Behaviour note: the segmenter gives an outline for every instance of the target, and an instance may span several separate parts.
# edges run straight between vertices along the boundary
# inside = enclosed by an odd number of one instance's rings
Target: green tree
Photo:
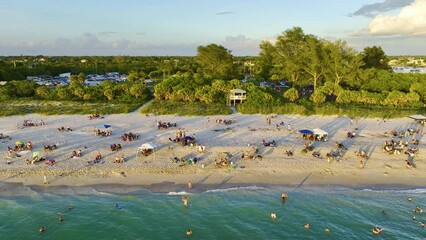
[[[389,60],[382,48],[379,46],[375,46],[371,47],[365,47],[361,54],[363,55],[363,62],[365,63],[364,68],[373,68],[387,70],[391,70],[390,66],[389,65]]]
[[[285,98],[292,102],[296,101],[299,97],[299,93],[297,89],[293,87],[289,89],[283,94],[284,98]]]
[[[259,56],[256,61],[256,66],[259,70],[258,75],[259,75],[264,79],[270,79],[272,75],[272,71],[274,63],[274,55],[276,51],[274,46],[271,42],[267,41],[262,41],[262,42],[259,47],[260,47],[260,51]]]
[[[419,94],[420,99],[422,102],[426,102],[426,84],[424,83],[414,83],[410,88],[410,92],[416,93]]]
[[[84,73],[80,73],[77,75],[71,75],[70,80],[70,85],[83,85],[85,80],[85,75]]]
[[[145,93],[145,89],[146,89],[144,84],[133,84],[130,88],[130,94],[135,97],[138,98],[139,98]]]
[[[57,87],[56,91],[56,95],[59,99],[64,100],[70,100],[73,96],[72,92],[71,92],[67,86],[59,86],[61,87]]]
[[[106,98],[110,101],[114,99],[116,97],[113,89],[111,88],[105,88],[103,93],[105,97],[108,97]]]
[[[315,91],[310,97],[310,98],[313,102],[318,104],[321,103],[325,102],[326,98],[326,94],[324,92],[320,91]]]
[[[146,73],[141,70],[137,71],[132,70],[132,71],[129,72],[127,79],[130,82],[143,82],[145,80],[146,74]]]
[[[205,46],[198,46],[197,51],[197,61],[200,65],[200,72],[209,77],[213,79],[232,79],[234,74],[233,61],[233,57],[231,54],[231,52],[224,47],[219,45],[213,44]]]
[[[304,43],[306,37],[301,27],[295,27],[286,31],[278,37],[275,46],[275,53],[273,59],[274,67],[273,72],[277,74],[277,78],[289,78],[294,85],[298,82],[301,75],[302,69],[303,58],[302,53],[304,50]]]
[[[304,60],[304,64],[301,65],[301,68],[309,75],[312,82],[314,86],[314,93],[318,86],[318,82],[323,76],[326,70],[326,68],[330,61],[328,53],[326,52],[325,45],[324,41],[319,41],[316,37],[312,35],[308,35],[304,43],[305,45],[301,54]]]
[[[338,87],[342,81],[349,81],[355,77],[363,64],[362,60],[362,56],[357,54],[355,50],[347,46],[346,42],[339,40],[335,42],[327,42],[326,47],[328,50],[330,63],[328,68],[326,70],[325,74],[328,79],[333,79],[335,89]]]
[[[48,88],[45,86],[41,86],[37,88],[36,89],[36,96],[40,97],[44,99],[45,99],[49,96],[50,92]]]

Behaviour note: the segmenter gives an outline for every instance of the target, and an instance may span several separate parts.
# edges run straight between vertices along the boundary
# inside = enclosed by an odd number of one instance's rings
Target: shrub
[[[292,102],[296,101],[299,97],[299,92],[293,87],[289,89],[284,93],[284,95],[283,96],[291,102]]]

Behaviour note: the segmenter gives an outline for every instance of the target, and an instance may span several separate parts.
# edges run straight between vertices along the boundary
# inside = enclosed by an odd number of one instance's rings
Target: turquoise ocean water
[[[130,194],[116,194],[101,192],[92,189],[91,194],[77,195],[59,195],[51,192],[27,190],[29,194],[17,196],[0,196],[0,239],[185,239],[426,239],[426,228],[419,227],[419,221],[426,220],[426,213],[414,213],[413,209],[418,206],[426,207],[426,189],[404,190],[385,190],[353,189],[338,187],[304,187],[296,189],[285,187],[261,187],[251,186],[202,191],[189,194],[189,207],[184,207],[181,198],[184,192],[154,193],[144,189]],[[376,225],[386,229],[379,236],[373,235],[370,230]],[[290,196],[286,202],[282,203],[280,195],[283,190]],[[186,236],[186,229],[190,229],[194,232],[191,237]],[[58,221],[58,211],[63,215],[65,221]],[[271,211],[277,214],[276,221],[270,218]],[[303,228],[306,223],[311,225],[310,231]],[[38,231],[42,225],[46,230],[43,234]],[[410,203],[406,198],[410,196],[414,199]],[[67,209],[67,205],[73,205],[72,211]],[[116,209],[114,204],[119,204],[122,208]],[[324,228],[329,228],[331,232],[326,232]],[[416,215],[416,221],[411,220]]]

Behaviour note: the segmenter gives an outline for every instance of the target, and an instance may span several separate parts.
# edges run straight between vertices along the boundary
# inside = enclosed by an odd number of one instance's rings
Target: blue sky
[[[354,49],[361,50],[366,46],[381,45],[388,55],[426,55],[426,48],[424,44],[426,37],[426,0],[201,0],[122,0],[118,1],[106,0],[0,0],[0,55],[164,55],[196,55],[196,46],[212,43],[220,44],[231,50],[234,55],[257,55],[259,51],[259,43],[264,40],[272,41],[285,30],[298,25],[306,32],[330,40],[341,39],[346,40]]]

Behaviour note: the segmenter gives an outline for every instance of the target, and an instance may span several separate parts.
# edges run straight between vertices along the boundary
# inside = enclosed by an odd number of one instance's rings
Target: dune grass
[[[327,103],[319,105],[308,103],[287,103],[277,106],[257,106],[253,104],[243,104],[237,105],[237,111],[246,114],[296,114],[304,116],[313,115],[333,115],[357,117],[372,118],[396,118],[403,117],[415,114],[426,114],[426,108],[390,107],[347,104],[335,104]],[[144,104],[142,103],[95,102],[57,101],[35,100],[21,99],[1,102],[0,116],[22,115],[34,113],[45,115],[78,114],[82,115],[95,113],[104,114],[113,114],[128,113],[134,111]],[[191,116],[218,115],[227,115],[232,113],[232,110],[224,104],[215,103],[213,104],[208,104],[197,102],[187,102],[158,100],[154,100],[139,112],[145,114],[150,113],[162,115],[174,115],[172,114]]]
[[[102,102],[85,102],[63,101],[30,100],[11,100],[13,101],[1,102],[0,116],[22,115],[34,113],[45,115],[77,114],[91,114],[95,113],[104,114],[109,114],[128,113],[134,111],[144,103],[124,103]]]
[[[232,113],[232,111],[229,107],[224,104],[220,104],[216,103],[209,104],[198,102],[186,102],[174,101],[158,100],[154,100],[149,104],[141,109],[141,113],[145,114],[150,113],[162,115],[171,115],[173,114],[191,116],[218,115],[227,115]]]
[[[245,104],[237,105],[237,111],[241,113],[250,114],[254,114],[258,113],[265,114],[295,114],[304,116],[315,115],[332,115],[345,116],[369,118],[395,118],[404,117],[415,114],[426,114],[426,108],[394,107],[389,107],[369,105],[341,104],[335,104],[327,103],[319,105],[308,103],[287,103],[277,106],[258,106],[251,104]]]

